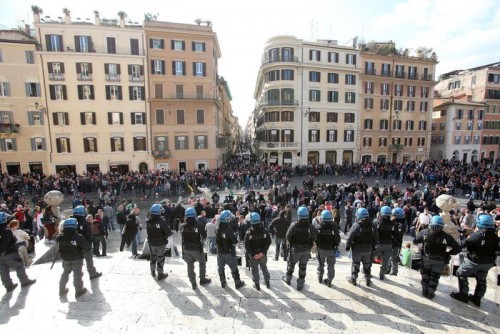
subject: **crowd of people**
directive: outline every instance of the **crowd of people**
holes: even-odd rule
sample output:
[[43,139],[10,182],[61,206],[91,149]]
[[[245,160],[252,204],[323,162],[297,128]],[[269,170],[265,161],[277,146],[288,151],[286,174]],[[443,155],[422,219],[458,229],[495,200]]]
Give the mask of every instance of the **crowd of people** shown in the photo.
[[[295,267],[298,263],[297,290],[304,288],[307,264],[313,252],[318,260],[318,282],[330,286],[335,276],[335,260],[339,253],[341,230],[346,236],[346,248],[352,259],[351,275],[346,279],[355,286],[362,266],[367,286],[371,284],[371,267],[374,260],[381,263],[379,277],[382,281],[387,274],[397,275],[401,258],[403,235],[411,234],[419,248],[423,296],[432,299],[442,272],[451,255],[461,253],[458,272],[460,292],[451,294],[454,299],[479,305],[486,290],[485,275],[494,263],[499,247],[497,230],[500,225],[500,212],[496,208],[500,175],[487,162],[467,164],[452,160],[398,163],[378,163],[284,167],[264,165],[254,162],[244,166],[232,159],[225,167],[212,170],[199,170],[182,174],[175,171],[130,172],[125,175],[110,173],[89,173],[81,175],[25,175],[20,178],[3,175],[1,185],[3,199],[0,204],[2,238],[0,242],[0,270],[4,286],[10,291],[17,287],[10,278],[9,268],[13,267],[13,258],[21,255],[25,265],[15,267],[22,285],[32,284],[23,270],[30,262],[20,244],[29,245],[28,239],[15,230],[25,231],[36,239],[59,244],[64,270],[60,282],[60,296],[66,295],[69,274],[73,271],[76,298],[85,293],[82,277],[84,260],[91,280],[101,276],[93,264],[92,256],[107,256],[106,241],[109,231],[119,229],[122,237],[120,251],[132,246],[132,256],[139,258],[140,229],[146,230],[151,273],[158,280],[165,280],[164,259],[168,239],[173,253],[172,233],[181,233],[183,250],[182,257],[187,264],[189,280],[193,288],[212,282],[206,275],[204,250],[217,256],[218,273],[222,287],[226,286],[225,265],[229,267],[237,289],[244,285],[239,274],[235,249],[239,244],[246,254],[242,260],[251,268],[255,289],[260,290],[259,267],[263,274],[265,285],[270,288],[267,254],[274,238],[275,242],[274,260],[281,256],[288,263],[283,281],[290,285]],[[197,199],[191,207],[172,200],[160,200],[151,207],[145,222],[140,219],[140,210],[133,197],[174,198],[185,191],[194,192],[202,185],[215,191],[211,198]],[[64,221],[55,209],[42,200],[44,192],[56,190],[73,196],[73,211]],[[448,210],[449,222],[444,221],[436,199],[443,194],[466,196],[469,200],[465,208],[454,207]],[[245,196],[218,197],[216,189],[233,189],[246,188]],[[468,296],[467,276],[475,276],[477,280],[475,295]],[[357,178],[358,182],[336,183],[336,177],[348,175]],[[317,176],[331,176],[330,183],[316,183]],[[302,186],[290,186],[291,178],[300,178]],[[200,263],[198,282],[194,270],[195,261]],[[369,186],[367,179],[377,177],[375,185]],[[89,199],[91,193],[98,194],[96,202]],[[32,195],[31,205],[25,197]]]

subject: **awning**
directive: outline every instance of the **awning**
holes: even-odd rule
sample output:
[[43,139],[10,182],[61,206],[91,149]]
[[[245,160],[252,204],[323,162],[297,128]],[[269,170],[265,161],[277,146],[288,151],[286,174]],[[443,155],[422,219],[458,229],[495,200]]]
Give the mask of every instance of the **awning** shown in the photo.
[[276,163],[278,159],[276,158],[270,158],[269,161],[271,163]]
[[284,163],[287,164],[291,164],[292,163],[292,159],[284,159]]

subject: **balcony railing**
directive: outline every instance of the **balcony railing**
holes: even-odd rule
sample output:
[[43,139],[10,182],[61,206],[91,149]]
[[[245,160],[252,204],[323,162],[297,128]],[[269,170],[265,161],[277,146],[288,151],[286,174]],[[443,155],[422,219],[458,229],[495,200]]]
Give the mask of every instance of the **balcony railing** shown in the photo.
[[63,81],[65,79],[64,74],[65,73],[49,73],[49,80],[54,81]]
[[417,80],[419,77],[418,73],[415,72],[411,73],[413,72],[409,72],[408,75],[408,79]]
[[77,79],[80,81],[91,81],[92,79],[92,74],[87,74],[77,73]]
[[121,76],[120,75],[110,74],[106,74],[105,77],[106,81],[115,82],[119,82],[121,80]]
[[4,124],[0,124],[0,133],[5,134],[17,133],[19,132],[18,130],[19,126],[18,124],[6,123],[2,123]]
[[298,57],[294,56],[284,56],[286,57],[278,56],[273,56],[273,57],[265,59],[262,61],[262,65],[279,62],[298,62]]
[[376,69],[365,69],[365,74],[368,75],[376,75]]
[[424,74],[421,76],[421,80],[430,81],[434,80],[433,79],[433,75],[431,74]]
[[395,77],[398,78],[405,78],[405,76],[406,72],[402,71],[396,71],[395,73]]
[[152,153],[155,158],[169,158],[170,156],[170,151],[168,150],[153,150]]
[[392,71],[388,70],[382,70],[381,72],[381,76],[388,77],[392,76]]
[[259,141],[260,147],[265,148],[295,148],[299,146],[299,143],[297,142],[269,142]]
[[129,81],[136,82],[143,82],[144,80],[144,75],[135,76],[133,75],[129,75]]
[[171,99],[190,100],[205,100],[214,99],[214,97],[208,94],[198,93],[189,93],[191,94],[185,93],[172,93],[167,96],[167,98]]
[[275,106],[298,106],[298,100],[271,100],[267,101],[264,101],[260,102],[258,106],[259,108]]

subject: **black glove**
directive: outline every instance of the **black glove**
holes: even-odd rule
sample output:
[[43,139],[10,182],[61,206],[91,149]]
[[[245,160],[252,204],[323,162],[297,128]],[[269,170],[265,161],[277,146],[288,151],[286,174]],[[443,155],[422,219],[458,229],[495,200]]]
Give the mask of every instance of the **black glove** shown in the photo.
[[346,251],[350,251],[351,247],[350,249],[350,246],[346,246]]

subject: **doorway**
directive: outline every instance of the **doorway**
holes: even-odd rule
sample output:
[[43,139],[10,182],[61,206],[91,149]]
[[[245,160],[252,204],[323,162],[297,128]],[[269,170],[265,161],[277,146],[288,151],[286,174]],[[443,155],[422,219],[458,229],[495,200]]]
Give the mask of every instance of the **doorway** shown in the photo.
[[186,172],[187,166],[186,162],[180,162],[178,163],[179,167],[179,170],[180,174],[184,174]]

